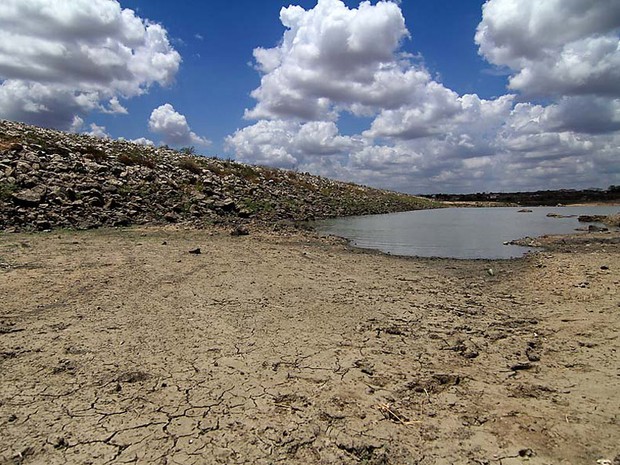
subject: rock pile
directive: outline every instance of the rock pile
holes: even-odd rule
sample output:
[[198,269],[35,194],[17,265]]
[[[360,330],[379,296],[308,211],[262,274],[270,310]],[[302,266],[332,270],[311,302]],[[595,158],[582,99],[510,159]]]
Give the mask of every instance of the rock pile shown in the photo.
[[120,140],[99,139],[91,136],[71,134],[0,120],[0,230],[43,230],[55,228],[91,228],[137,224],[187,223],[200,226],[215,223],[236,224],[250,220],[260,222],[304,221],[340,216],[383,213],[434,207],[435,203],[422,198],[335,181],[309,174],[249,165],[175,151],[166,147],[148,147]]

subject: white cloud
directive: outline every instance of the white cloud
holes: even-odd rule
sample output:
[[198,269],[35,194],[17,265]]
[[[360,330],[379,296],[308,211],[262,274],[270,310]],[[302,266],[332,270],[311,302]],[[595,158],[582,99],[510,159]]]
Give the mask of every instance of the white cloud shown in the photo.
[[147,138],[141,137],[142,138],[133,139],[129,141],[140,145],[149,146],[153,146],[155,145],[153,141]]
[[210,141],[192,132],[185,116],[177,112],[171,104],[167,103],[153,110],[149,120],[149,128],[151,132],[158,134],[162,137],[163,142],[169,145],[176,146],[199,145],[204,146],[210,144]]
[[111,137],[107,132],[106,127],[104,126],[100,126],[94,123],[90,123],[90,131],[86,132],[85,134],[100,138],[110,139]]
[[516,73],[509,79],[509,87],[529,95],[557,96],[594,94],[620,96],[620,3],[616,0],[488,0],[483,7],[483,18],[478,27],[475,38],[481,54],[490,62],[499,66],[507,66]]
[[435,82],[431,82],[421,90],[417,103],[406,105],[396,110],[383,110],[373,122],[370,129],[364,133],[368,137],[388,137],[407,140],[432,136],[439,137],[445,137],[453,134],[484,133],[491,133],[499,127],[510,113],[514,99],[514,95],[506,95],[494,100],[488,100],[480,99],[476,94],[468,94],[461,96]]
[[68,130],[68,132],[75,133],[79,133],[82,129],[84,124],[84,120],[80,117],[76,115],[75,115],[71,124]]
[[108,113],[127,113],[126,109],[120,104],[119,98],[130,98],[143,94],[153,84],[167,85],[173,82],[182,57],[171,47],[165,28],[138,17],[132,10],[122,8],[116,0],[74,0],[67,2],[60,0],[4,0],[0,5],[0,116],[42,125],[68,129],[76,117],[96,110]]
[[303,120],[336,119],[335,108],[360,111],[364,108],[389,105],[396,106],[414,89],[418,82],[428,79],[424,71],[409,70],[403,73],[401,62],[394,55],[401,42],[408,34],[400,8],[394,2],[380,2],[374,5],[363,1],[357,9],[349,9],[341,0],[320,0],[312,10],[305,10],[297,5],[281,9],[280,16],[281,22],[287,29],[279,46],[270,49],[258,48],[253,52],[258,68],[263,74],[260,87],[251,94],[258,100],[256,107],[246,111],[246,119],[268,118],[273,119],[293,117]]
[[[266,118],[253,125],[238,131],[228,139],[227,146],[242,161],[297,168],[339,178],[410,191],[435,190],[441,181],[466,186],[470,178],[458,177],[467,169],[478,177],[489,173],[497,132],[512,110],[514,95],[507,95],[494,100],[484,100],[475,95],[459,95],[431,78],[430,73],[399,51],[400,42],[409,35],[399,8],[394,2],[362,3],[358,9],[349,9],[339,0],[321,0],[314,9],[307,11],[299,7],[282,9],[281,20],[288,28],[280,46],[272,49],[255,49],[257,69],[264,74],[260,88],[253,93],[259,104],[245,116]],[[342,111],[375,117],[369,129],[358,136],[341,136],[335,121]],[[386,39],[377,41],[370,31]],[[457,174],[452,177],[445,175],[450,170]]]
[[275,120],[263,120],[253,125],[236,131],[234,135],[228,137],[226,143],[229,148],[235,151],[237,159],[244,162],[262,165],[268,165],[286,168],[292,168],[296,167],[303,170],[312,159],[327,157],[345,157],[351,151],[363,146],[363,142],[360,137],[355,138],[339,135],[337,127],[334,122],[316,122],[300,123],[291,121]]
[[[474,94],[460,95],[436,81],[422,65],[399,50],[401,42],[409,36],[397,2],[362,3],[358,9],[349,9],[341,0],[320,0],[312,10],[291,6],[281,10],[280,18],[286,30],[278,47],[254,49],[257,70],[262,76],[260,87],[251,94],[258,102],[244,116],[260,120],[228,137],[227,146],[241,161],[285,167],[293,167],[323,175],[412,192],[453,192],[599,186],[619,183],[620,100],[613,96],[619,92],[618,35],[620,5],[614,0],[589,1],[577,0],[488,0],[484,7],[484,15],[476,36],[481,54],[508,76],[515,93],[485,100]],[[341,136],[336,123],[343,112],[373,118],[368,129],[355,136]],[[546,95],[551,102],[541,106],[523,101],[526,93]]]
[[121,104],[116,96],[112,98],[111,98],[108,105],[108,108],[101,109],[104,113],[115,114],[128,114],[128,112],[126,108]]

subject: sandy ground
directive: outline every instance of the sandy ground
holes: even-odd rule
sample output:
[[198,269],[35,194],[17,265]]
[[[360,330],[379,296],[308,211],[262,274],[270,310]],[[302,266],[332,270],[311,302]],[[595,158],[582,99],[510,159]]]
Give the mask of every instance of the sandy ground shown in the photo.
[[[245,237],[231,237],[223,232],[133,229],[0,235],[0,464],[63,464],[148,463],[159,464],[508,464],[620,464],[620,363],[619,359],[620,271],[620,235],[608,234],[560,243],[550,250],[520,260],[491,262],[399,258],[351,250],[338,240],[321,240],[310,235],[253,233]],[[200,246],[202,254],[187,253]]]

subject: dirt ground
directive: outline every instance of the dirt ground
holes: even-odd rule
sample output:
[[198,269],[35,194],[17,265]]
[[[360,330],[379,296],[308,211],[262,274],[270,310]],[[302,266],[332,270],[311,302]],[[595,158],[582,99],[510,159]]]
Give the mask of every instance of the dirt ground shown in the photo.
[[[338,240],[324,240],[309,234],[251,232],[250,236],[232,237],[225,232],[151,228],[29,234],[0,234],[0,464],[97,464],[114,463],[167,464],[521,464],[620,464],[620,234],[611,233],[557,241],[549,250],[513,261],[468,261],[401,258],[351,250]],[[201,254],[188,253],[199,246]]]

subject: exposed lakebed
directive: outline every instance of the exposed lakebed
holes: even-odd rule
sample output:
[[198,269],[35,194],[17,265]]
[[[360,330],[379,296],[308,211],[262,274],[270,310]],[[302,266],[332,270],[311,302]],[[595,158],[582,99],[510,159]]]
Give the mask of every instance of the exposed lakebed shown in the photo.
[[505,259],[519,257],[533,249],[504,243],[520,238],[554,234],[569,234],[588,225],[578,222],[579,215],[610,215],[620,212],[620,206],[582,206],[578,207],[534,207],[525,209],[516,207],[472,208],[453,208],[426,210],[380,215],[340,218],[317,222],[316,227],[320,233],[345,237],[356,247],[379,250],[393,255],[471,259]]

